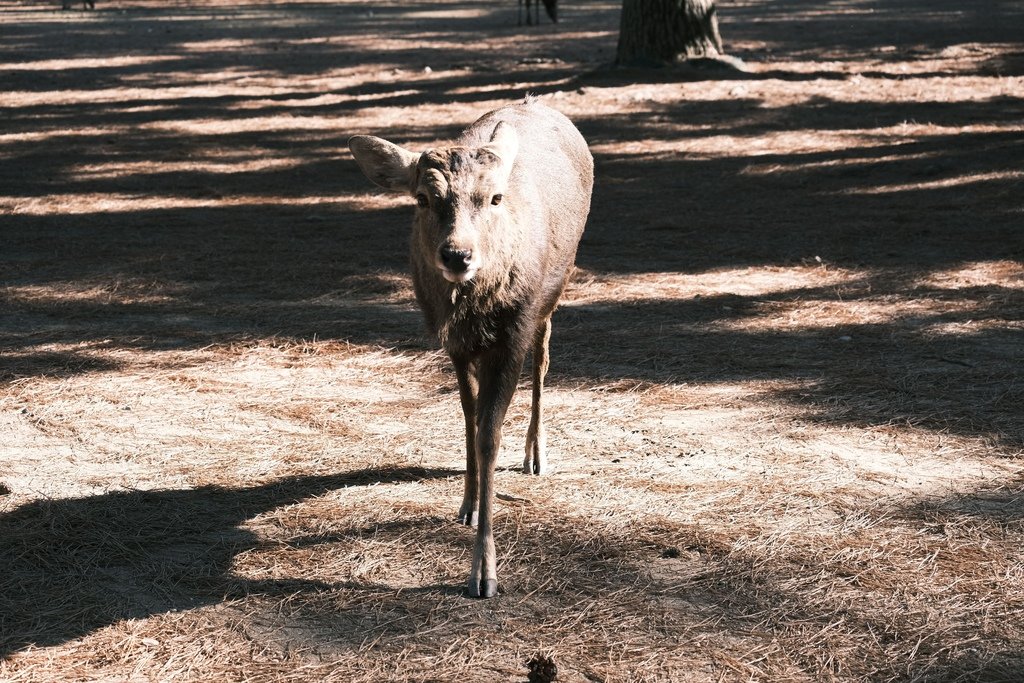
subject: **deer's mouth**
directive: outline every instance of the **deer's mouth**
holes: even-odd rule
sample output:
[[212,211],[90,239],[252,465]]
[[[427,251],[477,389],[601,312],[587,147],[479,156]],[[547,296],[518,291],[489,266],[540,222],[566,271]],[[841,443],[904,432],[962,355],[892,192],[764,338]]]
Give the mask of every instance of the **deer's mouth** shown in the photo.
[[468,282],[475,276],[479,267],[471,266],[460,272],[456,272],[444,267],[440,268],[442,276],[449,282],[456,284]]

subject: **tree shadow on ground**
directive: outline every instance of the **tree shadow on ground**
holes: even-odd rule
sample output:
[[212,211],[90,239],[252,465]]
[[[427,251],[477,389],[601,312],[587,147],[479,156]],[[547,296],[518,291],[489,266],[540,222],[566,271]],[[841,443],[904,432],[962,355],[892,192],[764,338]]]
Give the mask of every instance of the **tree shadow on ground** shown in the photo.
[[[688,301],[656,298],[565,307],[555,318],[553,379],[574,383],[618,379],[658,382],[711,382],[750,379],[800,380],[805,385],[777,396],[825,419],[854,424],[905,422],[1021,445],[1021,426],[1011,407],[1020,399],[1020,347],[1013,342],[1022,313],[1019,288],[931,289],[921,283],[937,272],[981,261],[1024,259],[1024,238],[1019,226],[1021,138],[1009,127],[1024,111],[1024,100],[1005,98],[953,103],[846,103],[827,99],[764,111],[753,101],[655,103],[628,114],[579,119],[578,123],[597,152],[598,186],[577,263],[591,273],[621,276],[820,263],[869,274],[843,288]],[[0,347],[5,353],[3,379],[100,371],[114,367],[94,353],[112,349],[186,350],[241,340],[272,338],[343,340],[357,345],[430,350],[406,281],[409,208],[366,195],[369,184],[349,160],[337,157],[349,130],[311,137],[284,130],[219,135],[215,142],[185,132],[148,134],[107,147],[102,136],[84,141],[78,156],[61,155],[64,137],[11,143],[4,148],[13,161],[4,179],[20,201],[76,194],[184,199],[203,206],[35,215],[25,210],[6,216]],[[656,151],[629,152],[629,144],[654,139],[668,144],[707,133],[750,140],[775,132],[872,131],[862,125],[893,127],[906,120],[931,120],[942,133],[837,149],[706,157]],[[895,304],[910,293],[959,311],[877,323],[771,331],[739,329],[751,315],[771,314],[770,305],[890,299]],[[160,169],[159,162],[190,157],[217,159],[225,149],[239,150],[242,161],[287,151],[296,161],[285,168],[231,173]],[[153,162],[154,169],[99,177],[77,174],[78,166]],[[932,333],[934,325],[982,320],[991,323],[979,333]],[[430,141],[446,130],[409,128],[408,137]],[[59,115],[69,120],[87,107],[75,105]],[[636,329],[659,329],[659,335],[636,336]],[[951,134],[946,128],[988,127]],[[306,205],[301,199],[339,197]]]
[[[229,594],[261,593],[284,596],[295,588],[287,583],[249,582],[229,576],[235,556],[259,546],[261,542],[254,534],[239,527],[245,521],[273,509],[343,488],[457,477],[460,471],[404,467],[356,471],[335,475],[290,477],[247,489],[233,489],[209,486],[190,490],[136,491],[110,493],[76,499],[39,500],[0,514],[0,563],[3,588],[0,592],[0,658],[29,646],[50,646],[80,637],[115,622],[219,603]],[[315,582],[306,582],[302,589],[315,592]]]
[[[696,525],[688,531],[714,580],[704,581],[734,613],[738,621],[757,625],[753,630],[767,633],[800,625],[790,635],[807,639],[807,643],[791,642],[787,649],[795,655],[804,672],[819,676],[826,671],[841,676],[932,681],[1013,681],[1024,658],[1020,649],[1021,627],[1013,618],[987,629],[976,620],[988,599],[966,590],[938,616],[936,611],[948,586],[984,582],[1014,566],[1023,528],[1020,523],[1022,480],[1018,477],[993,491],[987,489],[919,502],[866,503],[864,508],[843,511],[851,520],[863,516],[867,523],[847,529],[832,526],[833,532],[844,537],[841,549],[829,547],[828,537],[799,540],[779,554],[768,546],[749,552],[721,537],[709,543]],[[1007,580],[993,608],[1005,617],[1021,609],[1014,578]],[[958,556],[966,538],[984,539],[977,554]],[[761,538],[772,535],[775,523],[747,520]],[[904,540],[889,551],[874,554],[864,551],[889,545],[896,536]],[[846,589],[873,594],[873,602],[852,598]],[[742,539],[752,531],[728,530]],[[676,542],[687,543],[686,534]]]
[[[492,601],[463,601],[459,581],[396,586],[389,581],[304,579],[308,553],[329,549],[331,556],[365,553],[368,538],[384,549],[415,548],[446,566],[469,552],[469,534],[435,516],[415,518],[397,511],[394,521],[366,525],[339,518],[329,525],[308,517],[328,513],[335,503],[322,499],[298,528],[270,527],[265,538],[243,527],[246,522],[268,512],[346,488],[456,478],[458,471],[406,467],[355,471],[332,476],[297,476],[243,489],[204,487],[192,490],[117,492],[77,499],[33,501],[0,515],[0,657],[6,658],[27,647],[59,645],[121,621],[217,605],[244,613],[245,636],[266,650],[280,649],[291,666],[307,657],[318,664],[347,649],[373,641],[379,651],[436,649],[436,643],[477,635],[480,619],[529,630],[523,644],[559,642],[564,664],[575,666],[568,653],[643,641],[642,661],[672,674],[679,646],[699,641],[698,653],[736,653],[782,642],[789,655],[779,661],[769,655],[750,665],[762,675],[832,671],[875,677],[912,671],[918,680],[947,680],[951,674],[1004,673],[1021,661],[1009,648],[1014,636],[999,632],[946,649],[933,649],[946,641],[929,632],[923,603],[895,604],[917,588],[897,584],[911,569],[957,547],[962,535],[990,535],[985,554],[964,565],[937,565],[940,578],[971,581],[1011,558],[1019,544],[1021,512],[1018,481],[999,491],[983,491],[925,503],[847,512],[878,518],[861,532],[868,543],[882,528],[911,530],[913,545],[865,566],[857,554],[839,555],[827,544],[790,544],[765,558],[745,550],[741,540],[774,533],[778,521],[769,513],[717,525],[710,520],[682,523],[644,514],[612,531],[581,513],[548,515],[545,502],[525,516],[501,513],[496,521],[504,595]],[[235,561],[244,553],[248,564],[275,565],[286,573],[273,579],[247,579],[235,572]],[[828,586],[852,577],[879,601],[851,602]],[[960,610],[947,616],[965,633],[988,617],[981,611]],[[533,602],[540,592],[561,616],[557,621],[534,622]],[[600,614],[617,614],[615,630],[585,616],[600,595]],[[423,561],[389,555],[389,564]],[[819,657],[825,646],[836,660],[824,663]],[[816,585],[827,598],[810,599]],[[632,664],[624,649],[619,666]]]
[[[654,384],[708,384],[736,382],[769,382],[767,393],[776,400],[806,409],[806,419],[844,425],[912,425],[940,432],[985,437],[1019,452],[1024,445],[1024,430],[1017,408],[1023,398],[1020,368],[1024,362],[1019,326],[1001,321],[1024,319],[1023,311],[1018,291],[995,286],[941,290],[892,281],[867,279],[852,286],[808,288],[746,296],[724,295],[685,299],[643,299],[565,305],[556,316],[552,347],[552,383],[637,381]],[[933,300],[939,310],[899,312],[899,300],[886,302],[891,311],[886,322],[846,322],[820,324],[813,313],[831,306],[853,308],[900,289],[913,296]],[[802,322],[782,330],[757,321],[773,311],[802,308],[808,311]]]
[[814,54],[821,59],[861,60],[866,56],[872,56],[883,62],[906,58],[908,49],[922,59],[949,47],[971,43],[978,44],[1020,43],[1016,28],[1024,16],[1024,10],[1017,3],[1001,1],[984,5],[961,4],[951,9],[948,5],[941,8],[926,0],[912,0],[895,4],[878,0],[853,4],[840,0],[828,0],[811,4],[795,0],[768,3],[751,3],[721,8],[722,33],[726,43],[751,43],[767,51],[770,56],[805,58]]
[[[611,379],[664,383],[781,380],[800,384],[775,395],[822,419],[848,424],[911,422],[937,431],[985,436],[1016,449],[1024,443],[1021,421],[1020,288],[994,286],[931,290],[920,283],[933,273],[978,261],[1024,259],[1019,175],[1021,98],[1010,96],[970,102],[850,103],[824,99],[768,110],[755,99],[639,105],[626,115],[581,117],[579,125],[598,146],[598,191],[579,263],[593,274],[623,276],[823,262],[867,273],[849,289],[818,288],[684,300],[649,298],[565,306],[555,319],[552,380],[572,386]],[[404,283],[408,210],[364,199],[368,184],[340,151],[349,131],[266,130],[205,137],[185,130],[63,135],[73,125],[151,126],[184,118],[235,120],[267,114],[330,115],[364,106],[353,99],[287,109],[280,98],[310,96],[305,91],[264,97],[193,97],[128,104],[87,99],[4,109],[6,132],[27,136],[4,141],[2,184],[16,206],[3,218],[1,379],[117,370],[117,363],[79,351],[45,350],[58,344],[93,349],[192,349],[244,339],[335,339],[394,348],[430,349]],[[13,586],[0,591],[0,653],[66,642],[119,620],[244,598],[301,594],[295,618],[311,620],[328,636],[360,643],[367,632],[411,633],[455,587],[431,584],[411,591],[309,580],[247,581],[230,574],[232,561],[260,541],[239,525],[264,511],[346,486],[458,476],[454,471],[410,468],[295,478],[252,488],[118,493],[75,500],[34,502],[0,516],[0,575]],[[321,46],[304,55],[288,42],[391,30],[434,30],[464,38],[463,28],[442,21],[414,26],[388,14],[379,25],[317,7],[317,25],[283,27],[275,43],[249,52],[219,47],[184,49],[156,11],[101,36],[83,26],[64,35],[67,56],[102,59],[130,49],[181,49],[167,64],[57,69],[3,76],[10,89],[45,93],[66,87],[85,91],[160,80],[195,70],[299,76],[318,73],[327,58],[342,66],[376,58],[384,69],[417,59],[411,51],[369,54],[359,46]],[[553,516],[529,541],[498,538],[510,552],[509,580],[526,600],[567,556],[574,565],[562,580],[564,607],[581,609],[597,595],[625,601],[663,548],[639,534],[607,535],[597,542],[580,536],[581,520]],[[730,537],[710,545],[699,527],[666,526],[667,537],[722,573],[669,587],[699,607],[679,617],[688,626],[725,614],[747,624],[769,606],[797,605],[791,615],[826,630],[837,614],[794,595],[791,586],[821,571],[820,556],[794,557],[786,573],[756,575],[744,557],[730,553]],[[737,8],[734,35],[781,45],[792,35],[822,29],[838,50],[883,47],[893,34],[935,48],[971,40],[1019,42],[1014,21],[1003,21],[994,34],[944,16],[929,22],[926,3],[884,8],[877,16],[838,14],[838,3],[826,3],[822,14],[793,19],[791,1],[772,8],[777,22],[740,26],[766,7]],[[630,153],[626,144],[719,135],[750,141],[776,133],[853,131],[864,138],[905,121],[956,129],[868,146],[788,154],[739,152],[710,158],[664,151]],[[360,85],[338,96],[381,95],[378,104],[397,106],[510,98],[529,72],[542,93],[572,87],[571,68],[556,66],[505,73],[479,70],[416,84]],[[881,322],[773,331],[744,325],[772,307],[902,296],[910,290],[945,304],[943,310]],[[907,524],[924,529],[969,515],[1014,530],[1020,521],[1020,494],[1011,487],[907,510]],[[75,194],[188,199],[205,206],[32,215],[32,199],[60,202]],[[1021,654],[947,651],[922,678],[994,678],[1019,670]],[[131,163],[221,159],[228,150],[242,163],[273,154],[295,157],[288,168],[258,171],[132,170]],[[3,47],[5,62],[52,56],[53,26],[24,23]],[[853,627],[895,639],[911,618],[894,603],[887,617],[844,613]],[[421,545],[443,548],[434,518],[379,527],[397,540],[412,529]],[[368,594],[383,605],[338,615],[320,596],[338,590]],[[418,127],[396,123],[382,133],[424,143],[453,134],[458,126]],[[248,38],[242,24],[202,20],[195,28],[209,42]],[[937,333],[934,327],[980,320],[991,324],[974,333]],[[481,51],[464,40],[444,64],[477,60]],[[294,540],[296,549],[347,539],[345,533]],[[126,168],[104,177],[81,169],[107,163]],[[361,197],[308,206],[286,200],[329,197]],[[682,627],[664,642],[675,649],[689,642]]]
[[[127,82],[137,87],[164,87],[177,80],[190,87],[189,75],[204,73],[217,82],[264,77],[291,77],[300,92],[306,88],[305,80],[322,76],[325,63],[336,69],[377,67],[390,83],[362,84],[341,93],[354,95],[384,92],[402,82],[393,75],[416,76],[426,68],[468,70],[469,83],[482,84],[509,81],[508,67],[527,59],[530,71],[540,82],[546,69],[565,71],[567,58],[591,48],[593,29],[602,28],[616,12],[592,7],[575,14],[573,28],[554,35],[526,33],[514,24],[515,7],[484,7],[477,3],[445,2],[440,10],[433,2],[413,2],[368,8],[361,3],[290,3],[287,7],[240,3],[230,8],[132,8],[121,13],[100,12],[79,23],[60,16],[41,19],[33,12],[25,20],[5,23],[6,39],[0,50],[0,61],[12,64],[4,74],[5,88],[15,92],[92,91],[123,87]],[[63,58],[40,79],[35,60],[53,62],[52,41],[60,40]],[[501,53],[480,51],[479,37],[511,41]],[[430,98],[446,90],[427,77],[421,97]],[[351,100],[340,105],[344,110],[366,105]],[[215,97],[210,103],[232,104],[233,99]],[[454,41],[438,41],[445,36],[458,36]],[[45,127],[50,123],[45,118],[36,124]]]

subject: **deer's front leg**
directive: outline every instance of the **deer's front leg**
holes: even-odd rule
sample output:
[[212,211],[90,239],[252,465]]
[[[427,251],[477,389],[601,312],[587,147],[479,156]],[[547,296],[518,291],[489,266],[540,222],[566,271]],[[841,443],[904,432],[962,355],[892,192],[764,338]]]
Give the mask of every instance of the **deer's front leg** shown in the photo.
[[460,398],[465,420],[466,470],[463,500],[458,515],[458,522],[467,525],[476,525],[478,520],[479,482],[476,448],[476,425],[478,392],[479,388],[475,364],[467,359],[453,359],[458,381]]
[[476,454],[479,479],[479,507],[478,526],[471,571],[468,582],[468,592],[471,597],[491,598],[497,595],[496,553],[493,535],[494,479],[496,462],[500,450],[502,423],[514,393],[525,355],[525,345],[523,351],[507,353],[493,352],[479,361],[479,397],[477,406]]

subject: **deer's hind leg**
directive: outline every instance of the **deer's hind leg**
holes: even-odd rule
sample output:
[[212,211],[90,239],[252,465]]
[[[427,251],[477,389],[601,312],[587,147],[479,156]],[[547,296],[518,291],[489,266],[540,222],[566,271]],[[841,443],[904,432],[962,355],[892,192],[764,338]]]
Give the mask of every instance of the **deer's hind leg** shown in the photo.
[[547,471],[546,450],[546,435],[543,423],[543,413],[542,398],[544,382],[549,366],[549,343],[551,331],[550,315],[538,327],[533,347],[532,405],[531,418],[526,440],[526,453],[524,461],[524,472],[528,474],[542,475]]

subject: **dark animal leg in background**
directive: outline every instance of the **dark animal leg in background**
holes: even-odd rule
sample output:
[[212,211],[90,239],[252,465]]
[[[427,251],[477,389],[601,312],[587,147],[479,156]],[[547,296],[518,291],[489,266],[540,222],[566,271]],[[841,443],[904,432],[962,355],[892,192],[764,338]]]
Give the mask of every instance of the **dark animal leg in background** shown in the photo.
[[[553,23],[557,23],[558,19],[557,8],[558,0],[518,0],[518,5],[517,22],[519,26],[523,26],[523,7],[525,2],[526,23],[529,25],[540,25],[539,8],[542,1],[546,11]],[[533,14],[531,16],[531,6],[533,10]]]
[[546,12],[551,19],[554,24],[558,22],[557,8],[557,4],[558,0],[543,0]]

